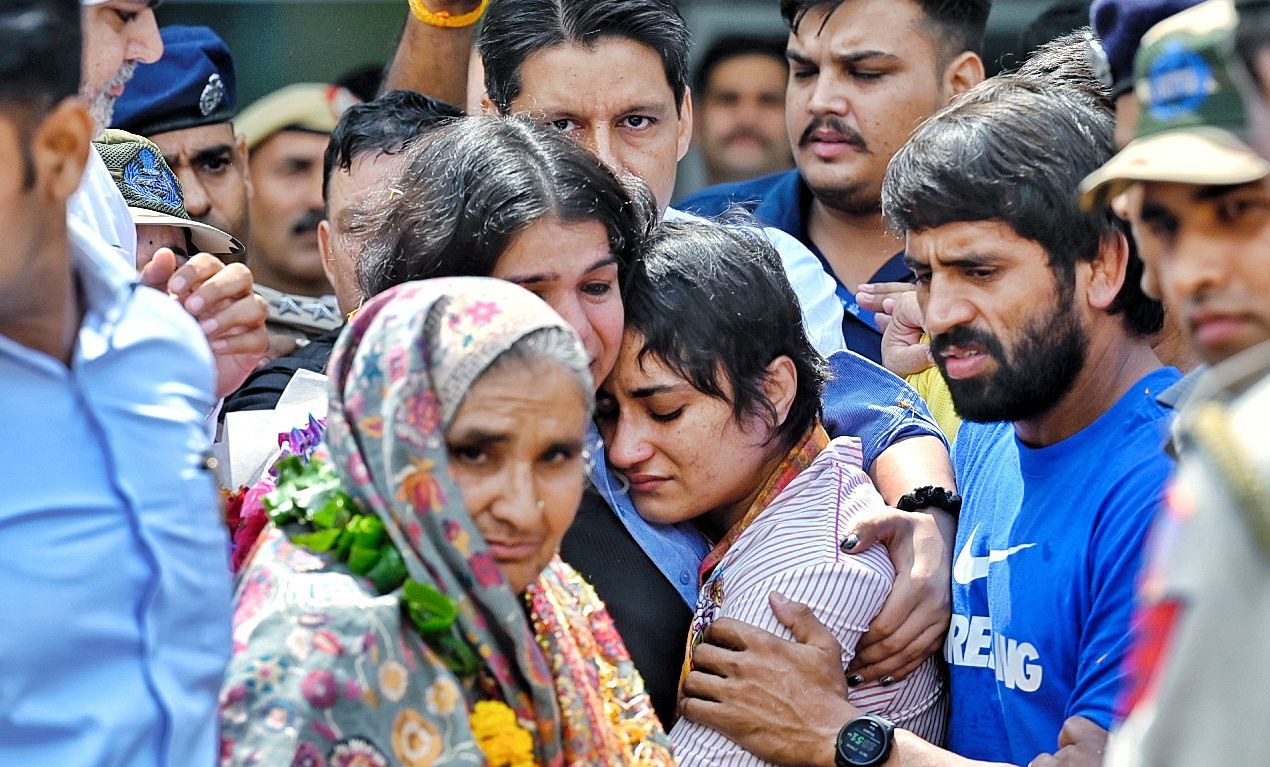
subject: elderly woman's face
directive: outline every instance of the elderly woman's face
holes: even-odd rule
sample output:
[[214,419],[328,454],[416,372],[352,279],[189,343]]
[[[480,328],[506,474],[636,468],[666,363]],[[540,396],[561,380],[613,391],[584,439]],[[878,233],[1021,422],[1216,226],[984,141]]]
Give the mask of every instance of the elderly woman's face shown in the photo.
[[589,413],[576,376],[555,363],[513,361],[490,369],[471,387],[445,436],[451,472],[468,510],[504,576],[518,595],[534,582],[556,551],[577,510],[583,489],[582,447]]
[[590,370],[597,386],[610,374],[617,358],[624,322],[623,305],[619,289],[617,261],[610,249],[606,230],[600,223],[592,221],[569,224],[550,219],[542,219],[519,232],[499,259],[491,276],[517,284],[538,296],[564,318],[579,335],[590,358]]

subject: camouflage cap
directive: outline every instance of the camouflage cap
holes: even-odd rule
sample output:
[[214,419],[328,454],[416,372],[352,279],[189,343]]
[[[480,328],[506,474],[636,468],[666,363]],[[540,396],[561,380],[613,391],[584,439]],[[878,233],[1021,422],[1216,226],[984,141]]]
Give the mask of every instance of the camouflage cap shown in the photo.
[[237,255],[243,252],[243,245],[232,236],[220,230],[192,219],[184,207],[181,187],[166,162],[159,148],[146,138],[118,130],[108,130],[93,142],[117,187],[123,196],[136,225],[165,225],[189,229],[194,246],[200,251],[216,255]]
[[1164,20],[1147,32],[1135,60],[1134,90],[1140,114],[1133,141],[1081,183],[1082,205],[1088,209],[1104,204],[1134,183],[1151,181],[1209,185],[1243,184],[1255,181],[1270,173],[1270,165],[1247,145],[1248,117],[1237,80],[1245,75],[1233,50],[1237,16],[1232,0],[1210,0]]

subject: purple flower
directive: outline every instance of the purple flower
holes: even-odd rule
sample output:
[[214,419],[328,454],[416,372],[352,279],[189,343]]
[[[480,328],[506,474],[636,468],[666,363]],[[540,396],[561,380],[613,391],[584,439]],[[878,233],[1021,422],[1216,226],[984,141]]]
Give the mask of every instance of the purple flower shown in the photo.
[[301,742],[296,751],[292,763],[292,767],[326,767],[326,761],[320,750],[314,744],[307,742]]
[[311,672],[301,683],[301,691],[306,700],[314,707],[320,709],[330,708],[338,701],[340,691],[339,686],[333,674],[327,670]]

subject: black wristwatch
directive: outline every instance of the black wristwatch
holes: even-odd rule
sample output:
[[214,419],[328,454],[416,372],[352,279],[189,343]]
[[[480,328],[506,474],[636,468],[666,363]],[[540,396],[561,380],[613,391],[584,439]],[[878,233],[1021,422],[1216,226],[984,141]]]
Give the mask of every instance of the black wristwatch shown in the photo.
[[955,520],[958,516],[962,505],[962,498],[959,494],[938,486],[923,486],[900,498],[896,504],[896,508],[903,511],[914,511],[932,507],[940,509],[950,514]]
[[894,725],[882,717],[869,714],[863,714],[851,720],[840,730],[837,738],[835,763],[836,767],[878,767],[886,762],[892,750]]

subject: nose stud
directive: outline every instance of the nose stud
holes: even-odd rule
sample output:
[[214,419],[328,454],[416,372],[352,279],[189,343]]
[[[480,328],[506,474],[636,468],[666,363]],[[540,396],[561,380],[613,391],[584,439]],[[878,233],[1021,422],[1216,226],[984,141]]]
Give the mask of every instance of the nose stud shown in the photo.
[[540,499],[536,501],[536,505],[537,509],[541,511],[545,508],[545,501]]

